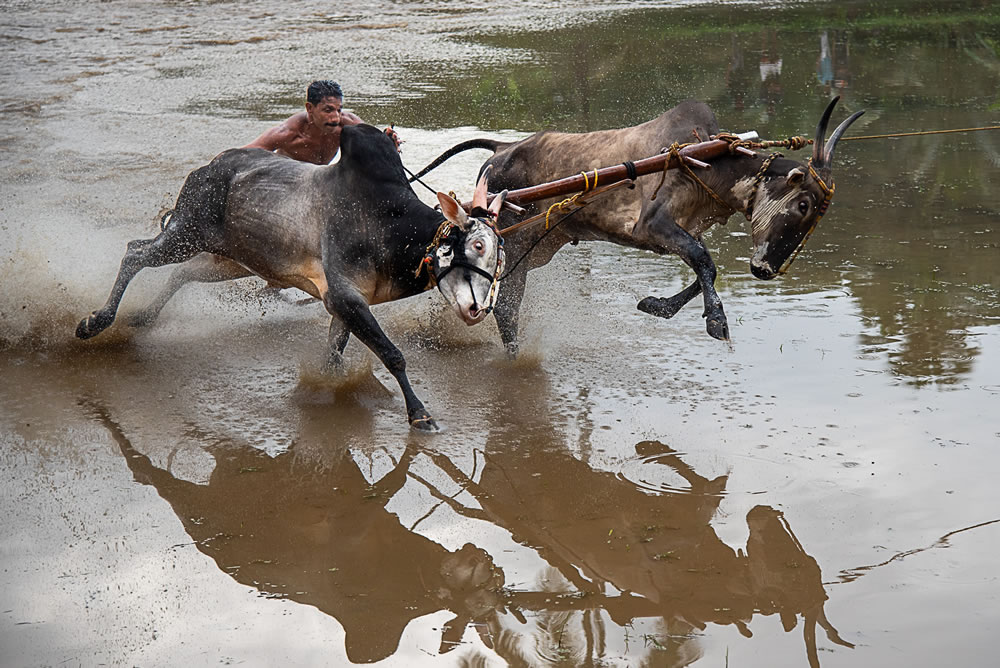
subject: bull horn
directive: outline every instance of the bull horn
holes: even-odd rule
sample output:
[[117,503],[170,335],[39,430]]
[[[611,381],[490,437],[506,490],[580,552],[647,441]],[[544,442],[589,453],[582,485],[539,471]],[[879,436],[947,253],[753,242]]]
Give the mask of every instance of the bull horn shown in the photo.
[[865,113],[863,109],[856,112],[842,122],[834,131],[827,142],[824,151],[822,162],[823,166],[827,168],[831,168],[833,159],[834,151],[839,140],[852,123]]
[[508,194],[508,190],[503,190],[502,192],[498,193],[488,207],[489,212],[495,216],[498,216],[500,211],[502,208]]
[[487,199],[487,182],[489,173],[493,165],[487,165],[483,171],[478,181],[473,197],[471,205],[473,209],[478,208],[487,209],[488,204]]
[[826,108],[817,126],[813,148],[812,161],[817,168],[823,164],[826,132],[827,127],[834,108],[841,97],[836,95],[830,102]]

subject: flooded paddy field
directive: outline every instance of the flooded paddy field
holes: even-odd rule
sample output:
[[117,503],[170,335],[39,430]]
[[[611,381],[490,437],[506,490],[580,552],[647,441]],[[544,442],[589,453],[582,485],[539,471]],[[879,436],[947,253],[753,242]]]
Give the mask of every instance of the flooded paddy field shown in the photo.
[[[1000,540],[1000,131],[843,142],[837,150],[835,202],[787,276],[765,283],[749,275],[750,231],[739,215],[708,233],[733,344],[708,338],[698,302],[666,321],[635,310],[646,295],[670,296],[692,280],[683,262],[606,244],[568,246],[529,279],[518,359],[506,358],[493,319],[467,329],[433,293],[373,309],[407,359],[410,378],[445,431],[427,436],[409,430],[396,382],[356,340],[348,344],[346,377],[321,372],[328,320],[322,309],[262,294],[260,281],[186,287],[148,330],[130,328],[126,319],[154,296],[170,269],[147,270],[129,287],[118,323],[93,341],[75,340],[75,323],[105,300],[128,240],[153,236],[188,172],[300,109],[306,84],[320,77],[341,82],[347,107],[375,125],[397,124],[405,166],[415,171],[455,142],[478,136],[511,139],[542,129],[584,131],[637,124],[690,97],[709,102],[724,128],[774,138],[810,133],[831,95],[843,96],[834,121],[865,108],[851,136],[1000,125],[1000,11],[993,2],[575,3],[376,2],[354,10],[302,2],[6,2],[0,14],[0,144],[0,369],[0,665],[92,665],[677,666],[893,666],[992,665],[1000,611],[996,555]],[[466,152],[428,176],[428,184],[469,197],[484,152]]]

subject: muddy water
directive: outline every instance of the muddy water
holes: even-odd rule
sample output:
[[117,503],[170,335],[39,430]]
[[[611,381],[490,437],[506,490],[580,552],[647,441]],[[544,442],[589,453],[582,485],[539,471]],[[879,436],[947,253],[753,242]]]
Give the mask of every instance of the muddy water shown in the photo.
[[[640,123],[688,96],[709,101],[725,127],[777,137],[810,132],[829,95],[842,94],[842,112],[867,109],[852,135],[1000,124],[1000,15],[990,2],[798,3],[776,10],[756,5],[540,3],[375,3],[363,11],[297,3],[112,2],[6,3],[0,17],[0,137],[4,150],[0,212],[0,360],[0,501],[0,662],[4,665],[336,665],[377,662],[381,665],[916,666],[991,664],[1000,609],[994,554],[1000,545],[1000,496],[997,492],[1000,388],[1000,136],[989,132],[844,143],[838,151],[837,199],[790,274],[769,284],[751,279],[747,232],[738,218],[709,234],[733,336],[731,347],[708,338],[696,304],[666,322],[635,311],[642,296],[671,294],[691,280],[682,263],[599,244],[565,249],[528,287],[522,357],[505,359],[492,322],[466,329],[430,294],[375,310],[405,354],[418,392],[448,429],[430,437],[409,432],[397,387],[370,354],[351,342],[347,377],[333,380],[318,371],[327,323],[321,310],[261,296],[258,283],[190,287],[145,331],[123,322],[91,342],[71,338],[76,321],[104,300],[127,240],[154,234],[157,211],[171,204],[187,172],[300,108],[303,86],[318,76],[340,79],[350,107],[371,123],[397,123],[406,165],[415,170],[456,141],[476,136],[515,137],[540,128],[583,130]],[[428,179],[437,187],[468,193],[481,154],[458,157]],[[149,270],[129,288],[122,319],[149,300],[166,273]]]

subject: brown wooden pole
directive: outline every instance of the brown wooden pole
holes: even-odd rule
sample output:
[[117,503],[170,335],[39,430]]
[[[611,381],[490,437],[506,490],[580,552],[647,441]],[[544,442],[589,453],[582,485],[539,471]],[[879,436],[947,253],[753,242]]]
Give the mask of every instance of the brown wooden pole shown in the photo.
[[[580,174],[541,184],[511,191],[507,195],[507,201],[516,205],[522,205],[541,200],[583,191],[589,187],[594,188],[594,173],[592,169],[586,173],[586,177]],[[689,145],[678,150],[682,159],[689,158],[700,161],[708,161],[726,154],[730,152],[730,142],[718,139]],[[634,162],[636,176],[651,174],[679,166],[676,160],[671,161],[671,153],[664,153]],[[629,170],[624,164],[597,169],[597,185],[606,185],[629,178]]]

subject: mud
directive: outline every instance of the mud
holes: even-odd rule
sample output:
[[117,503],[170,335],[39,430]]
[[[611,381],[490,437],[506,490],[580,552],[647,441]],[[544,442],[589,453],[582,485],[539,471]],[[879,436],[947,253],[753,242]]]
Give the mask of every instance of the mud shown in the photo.
[[[880,666],[989,665],[1000,609],[994,554],[1000,545],[1000,513],[994,473],[1000,463],[1000,272],[1000,136],[990,132],[842,143],[837,156],[837,196],[788,276],[764,284],[749,276],[747,228],[738,216],[708,235],[733,338],[731,347],[707,337],[697,303],[667,321],[635,310],[647,295],[669,296],[691,281],[680,262],[602,244],[570,246],[531,278],[525,302],[523,354],[507,360],[492,321],[467,329],[433,293],[375,310],[406,357],[415,388],[446,431],[430,436],[410,432],[396,383],[354,340],[344,378],[321,372],[327,321],[319,305],[300,306],[260,293],[261,282],[186,287],[148,330],[129,328],[125,319],[150,299],[168,270],[145,271],[128,289],[119,323],[91,342],[73,338],[76,321],[105,300],[127,240],[151,236],[189,171],[299,109],[305,84],[318,77],[339,79],[349,108],[376,125],[397,124],[406,166],[415,171],[457,141],[479,136],[512,139],[536,129],[586,130],[641,122],[689,96],[709,101],[725,127],[776,137],[809,133],[830,94],[841,93],[843,112],[868,109],[852,135],[1000,124],[1000,17],[991,3],[799,3],[774,9],[706,3],[514,3],[375,3],[354,11],[297,3],[8,2],[0,18],[0,141],[6,158],[0,164],[0,476],[0,662],[4,665],[379,665]],[[468,153],[429,175],[429,184],[469,196],[482,153]]]

